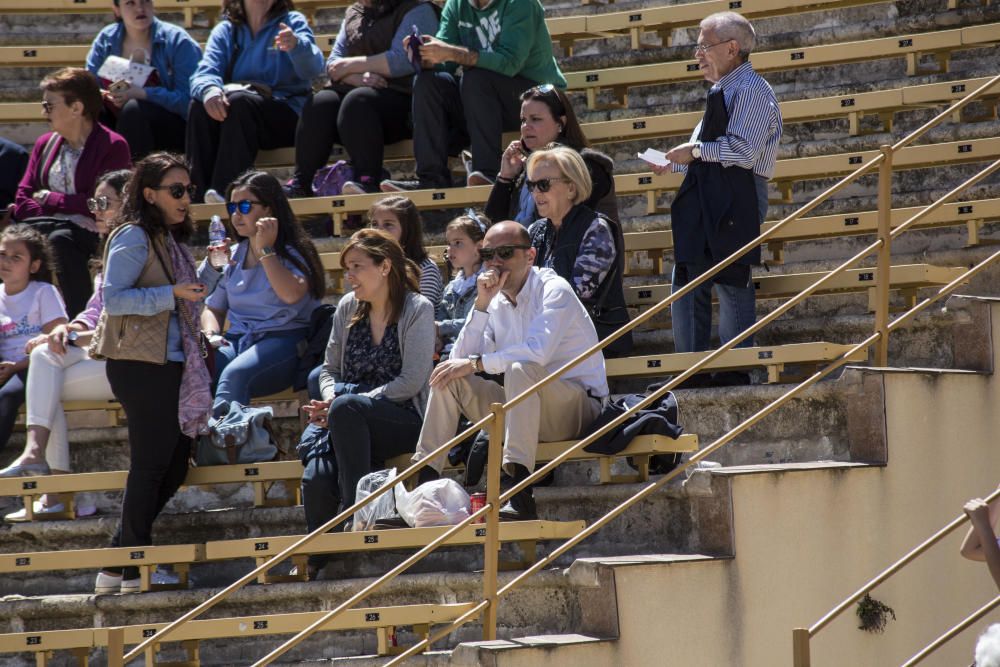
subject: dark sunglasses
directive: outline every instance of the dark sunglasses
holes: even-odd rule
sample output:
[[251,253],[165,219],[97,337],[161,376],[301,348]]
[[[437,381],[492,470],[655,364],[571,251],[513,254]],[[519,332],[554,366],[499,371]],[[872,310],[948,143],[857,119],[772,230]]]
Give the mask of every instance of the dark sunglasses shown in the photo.
[[496,246],[495,248],[488,248],[484,247],[479,249],[479,254],[482,261],[489,261],[496,257],[504,261],[511,259],[516,249],[525,250],[532,248],[530,245],[518,244]]
[[180,183],[173,183],[173,184],[162,186],[154,186],[150,189],[159,190],[167,190],[172,198],[179,200],[183,198],[185,192],[193,199],[198,191],[194,184],[189,184],[186,186]]
[[47,114],[51,113],[55,105],[51,102],[43,100],[41,104],[44,113]]
[[525,179],[525,185],[529,192],[534,192],[536,189],[544,194],[550,191],[552,181],[559,181],[568,182],[568,179],[562,178],[544,178],[536,181]]
[[555,86],[550,83],[545,83],[531,88],[531,91],[539,94],[546,95],[551,93],[555,90]]
[[242,214],[247,216],[254,205],[262,205],[261,202],[245,199],[238,202],[226,202],[226,208],[230,216],[233,215],[237,210]]
[[87,207],[90,212],[95,213],[99,211],[107,211],[108,209],[114,202],[106,196],[101,196],[87,199]]

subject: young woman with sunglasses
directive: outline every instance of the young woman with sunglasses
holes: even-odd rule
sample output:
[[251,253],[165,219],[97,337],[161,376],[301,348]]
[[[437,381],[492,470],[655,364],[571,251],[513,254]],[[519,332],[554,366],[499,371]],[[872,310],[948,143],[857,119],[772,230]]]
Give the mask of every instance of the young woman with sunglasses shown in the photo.
[[[0,477],[67,473],[72,470],[70,459],[65,415],[61,407],[61,402],[77,400],[115,400],[106,377],[105,362],[89,358],[86,351],[103,308],[102,275],[99,271],[94,279],[94,291],[85,309],[67,324],[60,324],[47,334],[42,334],[28,341],[26,349],[30,354],[26,387],[26,441],[22,453],[6,468],[0,471]],[[106,237],[119,212],[123,187],[132,174],[129,170],[118,170],[102,175],[99,179],[93,197],[88,200],[88,208],[94,215],[99,234]],[[61,512],[65,509],[58,497],[45,494],[36,503],[34,514]],[[94,504],[82,502],[77,498],[77,516],[85,516],[94,512]],[[24,520],[26,512],[22,509],[4,517],[8,521]]]
[[94,216],[88,209],[87,201],[100,174],[130,167],[129,147],[125,139],[97,122],[103,106],[99,85],[93,74],[81,68],[64,68],[46,76],[42,81],[42,112],[52,127],[52,132],[44,134],[36,141],[15,198],[14,220],[30,223],[48,238],[55,257],[57,279],[69,313],[76,313],[84,309],[91,294],[91,281],[87,263],[98,246],[98,232]]
[[[205,430],[211,403],[210,381],[197,324],[205,288],[197,279],[194,260],[184,243],[195,227],[189,213],[193,189],[186,161],[179,155],[156,152],[138,163],[126,188],[120,225],[111,232],[105,251],[104,311],[89,350],[94,358],[106,358],[106,372],[110,386],[123,407],[128,421],[130,465],[122,506],[120,524],[110,546],[142,546],[152,544],[153,521],[186,478],[192,439]],[[139,592],[140,582],[136,567],[118,567],[101,570],[95,582],[95,593]]]
[[[247,405],[251,398],[277,393],[292,385],[298,364],[298,348],[306,339],[312,313],[325,293],[325,277],[317,251],[295,217],[279,181],[267,172],[251,171],[242,175],[229,186],[227,194],[231,224],[239,241],[215,289],[207,299],[201,322],[203,330],[215,346],[216,386],[213,413],[217,417],[226,414],[232,401]],[[229,329],[222,334],[223,325],[228,317]]]
[[513,219],[527,227],[539,217],[531,195],[524,186],[525,175],[524,164],[532,153],[553,144],[563,145],[578,152],[585,162],[592,184],[591,191],[584,203],[590,208],[615,221],[619,220],[613,173],[615,164],[608,156],[589,147],[569,99],[565,93],[550,84],[532,87],[521,95],[521,138],[510,143],[503,154],[499,173],[486,205],[485,213],[492,220]]
[[[622,282],[624,271],[624,240],[618,222],[596,212],[586,204],[592,185],[586,163],[578,152],[568,147],[557,146],[534,152],[527,161],[525,187],[530,192],[540,218],[528,228],[532,246],[536,249],[535,266],[553,269],[571,284],[575,292],[588,311],[597,331],[598,339],[603,339],[626,323],[629,317],[625,302]],[[604,350],[606,357],[626,355],[633,345],[630,333],[616,340]]]

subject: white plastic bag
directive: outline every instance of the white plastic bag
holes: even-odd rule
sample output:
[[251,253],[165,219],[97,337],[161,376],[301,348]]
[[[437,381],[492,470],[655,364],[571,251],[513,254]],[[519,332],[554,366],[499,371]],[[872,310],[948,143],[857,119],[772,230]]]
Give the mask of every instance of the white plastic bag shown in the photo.
[[411,492],[407,492],[401,485],[397,485],[395,491],[396,508],[402,518],[412,527],[421,527],[455,525],[470,515],[470,496],[459,483],[451,479],[444,478],[422,484]]
[[[352,531],[362,531],[373,530],[375,522],[379,520],[396,516],[396,500],[392,492],[387,492],[355,513],[353,520]],[[388,470],[376,471],[365,475],[359,480],[356,490],[356,502],[362,501],[382,486],[390,479],[396,476],[396,467]],[[396,488],[401,488],[401,483]]]

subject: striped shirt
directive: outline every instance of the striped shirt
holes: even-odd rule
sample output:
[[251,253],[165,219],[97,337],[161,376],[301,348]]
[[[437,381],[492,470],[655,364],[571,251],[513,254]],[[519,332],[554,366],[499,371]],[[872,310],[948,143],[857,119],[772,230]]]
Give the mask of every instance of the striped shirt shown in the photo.
[[[712,89],[721,87],[729,118],[726,134],[715,141],[701,141],[701,161],[721,163],[725,167],[735,166],[753,170],[754,174],[770,180],[774,171],[777,149],[782,130],[782,118],[776,97],[770,85],[754,71],[750,62],[746,62],[722,78]],[[692,133],[690,141],[697,142],[702,127],[700,121]],[[671,171],[686,172],[686,166],[674,163]]]
[[443,280],[439,268],[432,258],[428,256],[418,265],[421,273],[420,278],[420,294],[426,298],[436,307],[440,301],[443,293]]

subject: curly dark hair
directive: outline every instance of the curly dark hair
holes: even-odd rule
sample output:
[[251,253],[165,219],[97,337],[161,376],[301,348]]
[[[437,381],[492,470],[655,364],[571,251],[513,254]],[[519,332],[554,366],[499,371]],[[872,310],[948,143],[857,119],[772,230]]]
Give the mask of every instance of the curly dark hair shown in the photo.
[[[269,208],[273,217],[278,220],[278,228],[275,251],[279,256],[287,260],[307,276],[310,294],[319,300],[326,292],[325,273],[318,252],[293,212],[279,180],[269,173],[262,171],[249,170],[241,175],[227,187],[225,199],[229,200],[233,191],[237,189],[249,189],[261,204]],[[295,250],[299,257],[290,252],[290,248]],[[241,243],[249,243],[245,238]]]
[[[243,0],[223,0],[222,5],[222,12],[223,18],[227,19],[235,25],[244,24],[247,22],[247,18],[243,3]],[[266,18],[270,20],[295,9],[293,0],[274,0]]]
[[0,234],[0,240],[18,242],[22,243],[26,246],[31,262],[40,260],[39,270],[30,273],[30,280],[49,283],[53,283],[53,253],[48,239],[31,225],[22,223],[9,225]]
[[158,207],[145,199],[145,188],[155,188],[161,185],[164,177],[171,170],[178,168],[190,174],[190,167],[183,156],[166,152],[152,153],[134,166],[132,175],[123,192],[123,205],[115,226],[123,224],[134,224],[143,228],[151,238],[170,232],[174,239],[180,242],[186,242],[194,232],[194,223],[189,213],[180,225],[167,225]]

